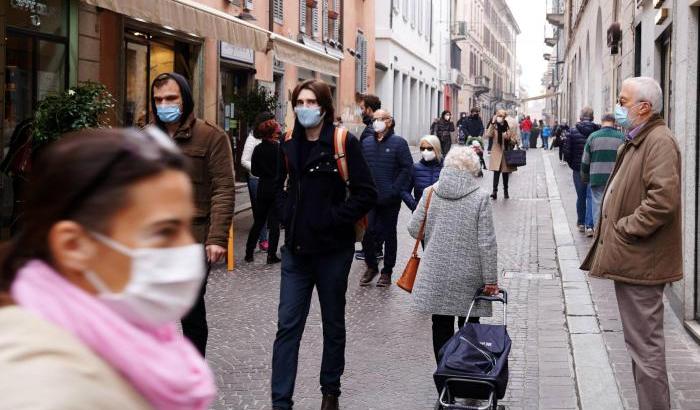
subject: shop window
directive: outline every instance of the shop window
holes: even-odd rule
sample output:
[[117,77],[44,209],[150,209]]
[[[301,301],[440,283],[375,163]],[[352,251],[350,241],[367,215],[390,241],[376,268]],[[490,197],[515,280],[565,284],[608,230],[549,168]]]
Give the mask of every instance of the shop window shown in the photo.
[[8,24],[16,28],[28,30],[33,32],[63,37],[67,36],[68,0],[43,0],[39,1],[15,0],[9,0],[9,6],[7,10],[6,20]]
[[660,56],[660,75],[659,82],[661,86],[663,95],[663,110],[661,113],[666,122],[672,130],[674,126],[672,117],[673,111],[673,88],[672,71],[673,67],[672,63],[673,59],[672,50],[671,29],[669,28],[659,39],[657,42],[657,46]]
[[168,38],[163,38],[146,33],[128,29],[125,38],[125,91],[123,125],[142,127],[150,122],[150,85],[153,79],[162,73],[171,72],[179,73],[189,80],[192,86],[192,64],[190,58],[193,54],[192,45]]

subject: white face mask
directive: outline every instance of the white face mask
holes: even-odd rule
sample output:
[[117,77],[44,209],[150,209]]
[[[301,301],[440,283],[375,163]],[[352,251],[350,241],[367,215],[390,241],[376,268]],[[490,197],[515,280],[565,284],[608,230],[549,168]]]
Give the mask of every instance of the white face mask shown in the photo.
[[435,159],[436,157],[436,155],[434,151],[431,151],[425,150],[420,152],[424,160],[428,162],[429,162]]
[[374,130],[378,133],[381,133],[385,131],[386,129],[386,124],[384,121],[380,120],[376,120],[373,122],[373,126]]
[[166,248],[143,248],[131,249],[99,233],[91,233],[95,238],[110,248],[131,258],[131,277],[124,289],[118,294],[108,288],[97,273],[90,271],[86,271],[86,279],[98,290],[100,300],[111,309],[128,321],[141,326],[157,326],[180,320],[189,310],[194,303],[202,285],[205,274],[205,264],[204,247],[200,244]]
[[500,125],[501,122],[502,124],[504,120],[503,117],[497,117],[496,120]]

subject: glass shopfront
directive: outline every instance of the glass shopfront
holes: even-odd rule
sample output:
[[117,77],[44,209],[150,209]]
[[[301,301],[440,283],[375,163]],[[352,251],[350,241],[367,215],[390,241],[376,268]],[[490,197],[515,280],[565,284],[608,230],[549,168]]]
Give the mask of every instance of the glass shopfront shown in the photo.
[[69,5],[67,0],[10,0],[5,17],[7,26],[4,38],[5,54],[4,112],[2,125],[3,147],[8,145],[17,125],[32,118],[34,109],[38,101],[48,94],[64,91],[68,85],[68,13]]
[[199,47],[193,43],[157,30],[149,30],[141,28],[127,28],[125,35],[125,81],[123,126],[129,126],[144,127],[150,120],[150,85],[153,79],[162,73],[171,72],[179,73],[189,80],[193,87],[195,61]]

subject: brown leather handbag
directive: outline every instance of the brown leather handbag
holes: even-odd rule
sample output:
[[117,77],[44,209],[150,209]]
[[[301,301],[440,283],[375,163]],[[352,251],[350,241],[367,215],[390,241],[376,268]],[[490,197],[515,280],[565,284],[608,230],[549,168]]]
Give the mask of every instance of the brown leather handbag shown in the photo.
[[412,254],[408,261],[400,279],[396,283],[398,287],[410,293],[411,293],[413,288],[420,262],[421,259],[418,255],[418,247],[423,239],[426,221],[433,191],[432,187],[428,189],[425,210],[425,215],[420,227],[416,240]]

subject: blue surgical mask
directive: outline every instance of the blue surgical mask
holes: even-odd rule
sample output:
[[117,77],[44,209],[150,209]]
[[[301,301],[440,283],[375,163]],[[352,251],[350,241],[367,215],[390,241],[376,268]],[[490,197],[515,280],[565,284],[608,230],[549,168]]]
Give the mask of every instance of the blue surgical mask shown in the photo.
[[321,110],[319,106],[313,107],[296,106],[294,110],[301,125],[305,128],[313,128],[319,125],[324,115],[321,114]]
[[182,114],[179,106],[175,105],[160,105],[156,107],[157,111],[158,118],[164,123],[168,124],[169,123],[173,123],[179,120]]
[[615,117],[617,124],[624,128],[631,128],[632,125],[628,115],[629,115],[629,110],[625,107],[624,107],[619,104],[617,104],[615,108]]

